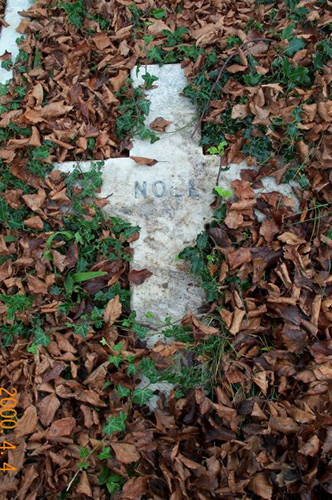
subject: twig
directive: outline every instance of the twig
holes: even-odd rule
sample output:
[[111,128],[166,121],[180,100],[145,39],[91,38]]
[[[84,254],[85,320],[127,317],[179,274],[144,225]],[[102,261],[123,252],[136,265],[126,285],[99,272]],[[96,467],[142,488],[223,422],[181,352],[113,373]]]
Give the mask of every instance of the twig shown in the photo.
[[191,137],[193,137],[197,131],[204,117],[209,106],[210,101],[213,93],[216,87],[219,82],[223,72],[229,63],[238,52],[240,50],[246,47],[248,44],[261,42],[266,42],[270,43],[274,41],[267,38],[257,38],[244,42],[240,47],[236,47],[220,68],[218,73],[217,78],[212,87],[210,91],[208,99],[197,123],[192,133]]
[[[104,443],[107,437],[106,435],[90,452],[86,458],[86,460],[90,458],[93,453]],[[72,485],[76,478],[82,470],[80,469],[78,469],[71,480],[66,489],[66,491],[69,491]]]

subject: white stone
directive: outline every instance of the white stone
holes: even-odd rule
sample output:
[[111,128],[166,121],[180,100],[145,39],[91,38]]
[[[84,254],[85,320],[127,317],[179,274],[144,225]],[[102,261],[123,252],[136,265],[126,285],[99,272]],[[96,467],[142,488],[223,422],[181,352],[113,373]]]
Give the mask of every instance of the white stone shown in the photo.
[[162,393],[168,400],[171,391],[174,389],[174,385],[168,382],[163,382],[151,383],[150,379],[145,376],[144,374],[140,374],[140,381],[139,385],[137,385],[136,389],[149,389],[154,393],[158,393],[160,394],[155,394],[147,401],[146,405],[152,413],[157,407],[158,400],[159,400]]
[[[22,19],[18,12],[27,10],[31,4],[33,0],[7,0],[6,3],[5,15],[4,19],[9,25],[9,26],[1,28],[0,41],[0,55],[3,55],[6,51],[11,53],[13,64],[19,52],[19,48],[15,41],[22,35],[16,31]],[[5,84],[12,79],[12,70],[7,70],[4,68],[0,67],[0,83]]]

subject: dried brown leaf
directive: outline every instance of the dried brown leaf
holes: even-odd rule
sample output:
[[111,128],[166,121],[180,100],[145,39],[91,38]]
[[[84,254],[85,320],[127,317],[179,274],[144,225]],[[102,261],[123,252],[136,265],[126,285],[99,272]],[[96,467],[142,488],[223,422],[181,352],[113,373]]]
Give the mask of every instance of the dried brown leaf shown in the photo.
[[137,270],[131,269],[128,276],[130,282],[136,285],[140,285],[141,284],[153,274],[148,270],[146,269],[141,270]]
[[263,472],[259,472],[252,478],[249,485],[249,489],[257,495],[262,498],[266,500],[272,500],[273,489],[267,473]]
[[26,435],[34,433],[37,429],[37,425],[38,421],[37,411],[35,406],[31,405],[31,406],[27,408],[24,412],[22,417],[18,421],[15,432],[17,437],[21,438]]
[[157,160],[144,157],[130,156],[131,159],[135,161],[136,164],[147,166],[152,166],[159,162]]
[[109,323],[110,327],[121,315],[122,311],[122,306],[120,302],[120,298],[119,295],[117,295],[109,301],[104,312],[104,313],[103,317],[105,322]]
[[115,453],[116,457],[118,461],[124,464],[130,464],[135,462],[139,460],[140,458],[140,454],[137,450],[135,445],[127,443],[111,443],[111,446]]
[[157,131],[161,132],[165,132],[166,129],[172,122],[165,119],[161,117],[156,117],[150,124],[150,128]]
[[75,418],[71,417],[67,417],[54,421],[50,428],[48,430],[46,435],[47,439],[53,440],[57,440],[60,437],[71,435],[72,432],[75,427],[76,423],[76,422]]

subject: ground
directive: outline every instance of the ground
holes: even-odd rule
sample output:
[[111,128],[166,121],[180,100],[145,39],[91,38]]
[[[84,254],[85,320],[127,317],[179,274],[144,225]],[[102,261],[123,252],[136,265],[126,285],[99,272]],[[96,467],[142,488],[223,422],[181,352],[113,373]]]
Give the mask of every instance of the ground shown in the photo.
[[[2,442],[0,499],[192,499],[324,499],[332,496],[331,337],[332,314],[331,281],[332,234],[331,230],[332,24],[331,1],[282,0],[134,2],[129,0],[71,1],[44,0],[34,3],[19,27],[19,55],[14,64],[13,82],[0,86],[0,193],[0,302],[1,328],[0,381]],[[131,243],[139,237],[138,229],[114,217],[105,217],[102,209],[108,201],[97,198],[101,185],[99,160],[129,155],[134,135],[154,142],[158,134],[143,124],[149,108],[143,91],[155,82],[148,75],[143,89],[133,89],[127,76],[136,64],[182,62],[189,80],[183,94],[198,106],[204,152],[219,155],[221,168],[246,160],[248,166],[231,185],[235,195],[219,188],[215,191],[214,218],[192,247],[184,249],[180,257],[188,262],[206,293],[206,303],[200,314],[189,314],[179,323],[166,318],[162,331],[167,339],[147,348],[147,328],[129,308],[130,283],[138,284],[148,278],[148,270],[130,271]],[[256,194],[266,176],[273,176],[277,183],[295,181],[294,193],[300,202],[296,210],[293,199],[275,192]],[[51,169],[55,161],[95,159],[88,174],[77,169],[67,176]],[[2,66],[8,69],[13,65],[9,54],[2,56]],[[154,391],[159,383],[172,389],[164,394]]]

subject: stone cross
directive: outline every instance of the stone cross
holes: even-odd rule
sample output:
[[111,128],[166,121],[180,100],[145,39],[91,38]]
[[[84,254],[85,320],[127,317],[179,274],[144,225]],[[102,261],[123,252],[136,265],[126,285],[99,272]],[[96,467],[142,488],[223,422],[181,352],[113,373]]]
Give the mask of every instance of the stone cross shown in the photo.
[[[171,122],[164,133],[159,133],[160,139],[155,144],[135,138],[130,155],[134,157],[144,157],[157,160],[156,164],[152,166],[140,165],[130,158],[110,159],[105,161],[103,169],[103,184],[100,196],[104,197],[112,194],[109,205],[105,207],[106,212],[140,226],[140,238],[132,244],[134,255],[131,265],[134,270],[147,269],[153,273],[142,285],[132,285],[131,296],[131,308],[137,312],[138,319],[147,323],[146,312],[152,312],[153,318],[148,321],[160,323],[167,317],[171,316],[173,320],[179,320],[189,310],[195,310],[203,303],[204,293],[191,275],[183,269],[183,263],[176,260],[177,255],[187,246],[193,245],[198,234],[204,229],[204,225],[211,220],[212,215],[210,205],[213,200],[212,191],[216,182],[220,162],[218,158],[204,155],[199,144],[199,131],[193,140],[191,136],[197,120],[197,109],[181,93],[187,83],[184,71],[179,64],[162,66],[152,65],[147,66],[148,73],[158,77],[153,89],[147,91],[147,97],[151,103],[150,112],[146,120],[147,127],[156,117],[161,117]],[[134,68],[131,75],[135,87],[144,83],[142,77],[145,73],[145,66],[138,71]],[[76,164],[71,162],[54,166],[69,172]],[[82,162],[79,167],[83,170],[88,168],[90,162]]]

